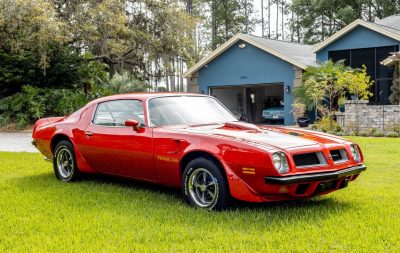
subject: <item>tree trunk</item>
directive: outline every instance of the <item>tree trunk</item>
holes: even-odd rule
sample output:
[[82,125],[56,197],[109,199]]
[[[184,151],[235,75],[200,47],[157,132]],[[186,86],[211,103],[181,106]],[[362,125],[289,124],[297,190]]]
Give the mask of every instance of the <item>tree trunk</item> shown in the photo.
[[295,41],[294,40],[294,13],[295,12],[291,11],[291,32],[290,30],[291,34],[291,42]]
[[249,21],[248,12],[248,4],[247,0],[245,0],[245,33],[248,34],[248,19]]
[[300,33],[299,17],[300,16],[296,14],[296,24],[297,40],[299,44],[301,42]]
[[264,37],[264,29],[265,31],[264,24],[264,0],[261,0],[261,25],[262,33],[262,37]]
[[281,34],[282,40],[286,40],[284,38],[284,12],[285,4],[284,0],[282,0],[281,11],[281,24],[282,36]]
[[212,46],[212,50],[215,50],[216,48],[217,43],[216,42],[217,34],[217,30],[216,13],[216,5],[217,7],[216,1],[218,0],[212,0],[212,39],[211,37],[212,43],[211,41]]
[[276,9],[277,7],[276,12],[277,12],[276,17],[276,39],[279,39],[279,0],[276,0]]
[[268,0],[268,38],[271,38],[271,8],[270,10],[271,6],[271,0]]

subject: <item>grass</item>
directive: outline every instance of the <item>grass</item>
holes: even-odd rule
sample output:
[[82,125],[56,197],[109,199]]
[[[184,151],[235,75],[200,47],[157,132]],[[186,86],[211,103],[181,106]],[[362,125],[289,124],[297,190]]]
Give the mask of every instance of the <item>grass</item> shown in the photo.
[[94,176],[75,183],[62,183],[55,180],[50,163],[44,162],[40,154],[16,153],[0,153],[0,252],[196,252],[214,251],[219,252],[400,252],[400,139],[352,137],[363,149],[368,170],[347,188],[325,196],[307,200],[260,204],[242,204],[230,211],[217,213],[193,209],[184,204],[178,191],[133,182]]

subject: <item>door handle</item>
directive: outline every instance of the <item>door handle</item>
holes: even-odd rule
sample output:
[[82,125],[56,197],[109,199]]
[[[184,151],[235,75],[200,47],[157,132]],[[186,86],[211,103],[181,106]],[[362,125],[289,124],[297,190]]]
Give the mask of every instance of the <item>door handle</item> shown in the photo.
[[93,136],[93,132],[87,131],[85,131],[85,134],[89,137]]

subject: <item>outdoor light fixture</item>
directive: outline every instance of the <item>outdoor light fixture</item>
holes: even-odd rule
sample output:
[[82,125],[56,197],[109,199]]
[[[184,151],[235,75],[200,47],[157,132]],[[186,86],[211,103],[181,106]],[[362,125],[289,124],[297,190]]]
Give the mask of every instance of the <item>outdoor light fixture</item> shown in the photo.
[[291,92],[291,88],[288,84],[286,87],[286,92],[289,93]]
[[239,48],[243,49],[244,47],[245,49],[246,45],[245,43],[241,43],[240,45],[239,43]]

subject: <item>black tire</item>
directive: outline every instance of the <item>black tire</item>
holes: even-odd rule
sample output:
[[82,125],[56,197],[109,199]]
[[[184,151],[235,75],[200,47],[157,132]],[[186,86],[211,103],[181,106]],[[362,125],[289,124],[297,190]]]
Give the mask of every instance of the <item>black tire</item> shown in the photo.
[[229,191],[229,187],[226,178],[222,173],[218,165],[211,160],[204,158],[196,158],[188,163],[182,175],[182,189],[185,200],[190,206],[212,210],[224,210],[230,206],[232,199]]
[[[54,154],[53,163],[54,172],[57,179],[61,181],[68,182],[76,181],[80,176],[79,170],[77,166],[75,153],[73,145],[70,142],[63,140],[56,145]],[[61,160],[64,159],[64,162]]]

